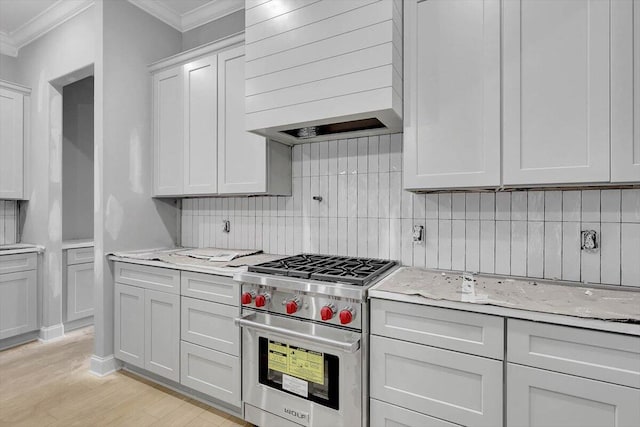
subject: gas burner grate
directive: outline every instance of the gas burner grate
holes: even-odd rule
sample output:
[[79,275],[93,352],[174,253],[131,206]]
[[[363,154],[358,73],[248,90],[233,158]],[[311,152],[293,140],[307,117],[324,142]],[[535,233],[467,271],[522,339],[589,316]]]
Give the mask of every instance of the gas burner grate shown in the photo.
[[395,265],[394,261],[375,259],[307,254],[302,254],[248,267],[249,271],[270,274],[334,282],[343,282],[362,286],[369,283],[378,276]]

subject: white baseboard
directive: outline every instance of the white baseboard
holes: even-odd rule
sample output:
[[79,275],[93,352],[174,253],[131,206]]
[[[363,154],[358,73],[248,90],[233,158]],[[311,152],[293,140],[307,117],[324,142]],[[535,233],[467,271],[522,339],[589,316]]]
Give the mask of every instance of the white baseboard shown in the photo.
[[120,369],[122,364],[112,355],[105,357],[101,357],[96,355],[92,355],[90,361],[90,372],[94,375],[101,377],[108,375]]
[[41,327],[38,340],[45,343],[64,337],[64,326],[63,323],[47,327]]

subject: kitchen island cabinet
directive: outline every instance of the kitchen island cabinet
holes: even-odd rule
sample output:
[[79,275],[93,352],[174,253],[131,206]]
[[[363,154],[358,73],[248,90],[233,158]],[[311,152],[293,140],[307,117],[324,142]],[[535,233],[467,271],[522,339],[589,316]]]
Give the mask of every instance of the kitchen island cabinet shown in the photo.
[[244,46],[240,44],[243,40],[243,35],[208,44],[166,59],[150,66],[153,87],[154,197],[178,197],[229,194],[291,195],[291,148],[283,144],[260,137],[245,130],[244,113]]

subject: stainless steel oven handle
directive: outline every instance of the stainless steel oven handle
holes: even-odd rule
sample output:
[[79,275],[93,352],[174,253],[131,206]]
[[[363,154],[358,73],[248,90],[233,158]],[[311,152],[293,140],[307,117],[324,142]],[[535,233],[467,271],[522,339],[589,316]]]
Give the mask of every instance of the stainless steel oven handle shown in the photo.
[[339,341],[319,336],[311,336],[307,334],[275,326],[268,325],[250,320],[248,319],[255,317],[255,313],[250,313],[239,318],[234,318],[234,324],[251,329],[262,331],[275,333],[308,341],[319,344],[336,348],[348,353],[354,353],[360,349],[360,339],[350,342]]

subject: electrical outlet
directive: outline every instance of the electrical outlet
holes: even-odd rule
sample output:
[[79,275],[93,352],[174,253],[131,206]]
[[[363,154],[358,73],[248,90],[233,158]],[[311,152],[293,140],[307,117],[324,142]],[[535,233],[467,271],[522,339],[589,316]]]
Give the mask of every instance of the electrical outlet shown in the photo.
[[223,232],[228,233],[229,233],[231,228],[231,224],[229,220],[223,220]]
[[595,251],[598,247],[598,233],[594,230],[582,230],[581,233],[581,250]]
[[414,225],[413,230],[413,240],[414,244],[418,244],[424,241],[424,226],[420,225]]

